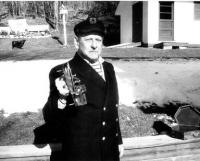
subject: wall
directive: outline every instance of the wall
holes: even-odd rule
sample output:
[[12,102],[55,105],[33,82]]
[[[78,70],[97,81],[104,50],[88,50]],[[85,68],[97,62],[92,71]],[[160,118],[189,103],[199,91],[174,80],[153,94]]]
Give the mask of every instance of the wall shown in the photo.
[[200,33],[200,20],[195,20],[194,17],[194,3],[192,2],[188,2],[182,1],[184,2],[176,1],[174,5],[175,9],[174,10],[174,40],[178,42],[187,42],[191,44],[200,44],[200,37],[199,39]]
[[159,4],[157,0],[153,1],[148,1],[148,12],[147,17],[148,15],[147,21],[148,19],[147,24],[147,29],[148,27],[147,34],[147,38],[148,36],[147,42],[145,42],[143,43],[153,44],[158,42],[159,34]]

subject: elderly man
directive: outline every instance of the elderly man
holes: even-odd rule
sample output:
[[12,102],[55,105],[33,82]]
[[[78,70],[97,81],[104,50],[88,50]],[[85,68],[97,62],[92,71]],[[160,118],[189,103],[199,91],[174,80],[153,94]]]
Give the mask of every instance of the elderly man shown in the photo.
[[[118,161],[123,154],[123,148],[118,115],[118,92],[117,83],[113,66],[104,60],[100,55],[102,51],[104,32],[104,27],[103,23],[95,18],[88,18],[88,19],[77,24],[74,29],[75,35],[75,46],[77,49],[75,56],[68,62],[57,66],[52,69],[49,76],[50,80],[50,92],[48,100],[43,109],[43,113],[45,122],[59,130],[53,133],[57,132],[60,137],[60,141],[63,145],[59,151],[52,151],[51,160],[80,161]],[[72,91],[80,88],[79,93]],[[70,75],[72,79],[70,83]]]

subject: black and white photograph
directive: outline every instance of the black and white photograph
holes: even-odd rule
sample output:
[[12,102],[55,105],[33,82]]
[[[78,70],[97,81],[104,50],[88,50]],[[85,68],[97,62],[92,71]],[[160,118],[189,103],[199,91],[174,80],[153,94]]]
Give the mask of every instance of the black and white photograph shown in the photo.
[[0,161],[199,161],[200,155],[200,1],[182,0],[112,1],[62,1],[58,0],[44,1],[0,1]]

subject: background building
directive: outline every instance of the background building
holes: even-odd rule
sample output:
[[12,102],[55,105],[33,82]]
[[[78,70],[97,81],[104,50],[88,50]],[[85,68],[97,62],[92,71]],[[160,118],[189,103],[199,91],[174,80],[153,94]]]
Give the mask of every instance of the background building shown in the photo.
[[121,36],[120,42],[123,43],[138,42],[142,42],[143,45],[148,46],[152,46],[161,42],[173,42],[193,44],[200,44],[200,1],[179,1],[181,0],[173,1],[161,1],[156,0],[152,1],[121,1],[118,6],[116,11],[116,15],[120,15],[120,38]]

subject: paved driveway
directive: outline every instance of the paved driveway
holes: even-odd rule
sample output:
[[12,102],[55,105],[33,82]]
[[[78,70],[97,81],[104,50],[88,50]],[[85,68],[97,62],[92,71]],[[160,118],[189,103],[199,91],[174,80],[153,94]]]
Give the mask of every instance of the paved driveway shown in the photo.
[[[127,105],[134,106],[133,102],[137,100],[149,101],[154,102],[161,106],[169,101],[178,101],[191,103],[200,106],[200,60],[188,60],[178,59],[180,60],[160,61],[124,61],[120,60],[110,61],[114,64],[117,75],[120,98],[120,103]],[[0,109],[4,109],[8,113],[27,111],[36,111],[43,107],[47,99],[49,90],[49,84],[48,75],[49,71],[52,67],[65,61],[66,60],[38,60],[36,61],[21,61],[17,62],[9,61],[0,63]]]

